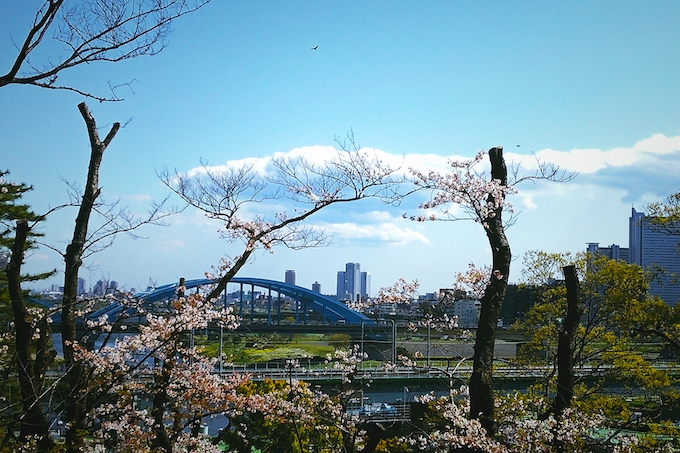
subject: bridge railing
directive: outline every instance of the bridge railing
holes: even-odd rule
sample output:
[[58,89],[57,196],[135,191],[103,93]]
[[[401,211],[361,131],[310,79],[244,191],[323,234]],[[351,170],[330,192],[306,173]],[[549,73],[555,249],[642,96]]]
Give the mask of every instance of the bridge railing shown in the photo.
[[[220,369],[215,369],[215,373],[224,375],[237,374],[248,374],[252,380],[259,381],[267,379],[275,380],[326,381],[341,380],[347,375],[345,371],[331,367],[315,368],[287,368],[274,363],[263,365],[236,365],[224,366]],[[467,379],[471,374],[473,368],[469,365],[459,367],[455,370],[433,367],[427,368],[399,367],[387,369],[379,367],[368,367],[360,369],[354,379],[388,380],[415,380],[460,378]],[[494,368],[494,376],[502,378],[542,378],[553,369],[549,367],[519,368],[507,366]],[[575,369],[575,373],[580,376],[594,376],[607,374],[610,370],[600,367],[582,367]],[[666,372],[675,376],[680,376],[680,364],[660,362],[653,365],[655,369]],[[51,370],[46,373],[46,380],[54,380],[63,378],[65,370]]]
[[[253,380],[261,381],[266,379],[279,380],[288,380],[293,379],[301,381],[330,380],[340,380],[347,375],[345,371],[331,367],[315,368],[287,368],[283,366],[243,366],[224,367],[221,372],[225,374],[234,373],[249,374]],[[472,365],[463,365],[454,369],[434,366],[418,368],[408,367],[392,367],[388,369],[380,367],[371,367],[361,368],[354,379],[395,380],[469,378],[472,372]],[[541,378],[552,371],[552,367],[537,367],[529,368],[506,366],[494,368],[494,376],[505,378],[530,378]],[[574,368],[577,376],[594,376],[607,374],[610,370],[597,366]],[[680,367],[674,363],[657,363],[653,368],[677,375],[680,374]]]

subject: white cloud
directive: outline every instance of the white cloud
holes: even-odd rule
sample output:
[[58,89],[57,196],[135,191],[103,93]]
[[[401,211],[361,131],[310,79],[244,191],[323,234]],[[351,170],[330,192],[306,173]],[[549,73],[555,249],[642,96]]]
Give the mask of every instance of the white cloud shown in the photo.
[[318,226],[323,229],[328,233],[340,238],[345,239],[375,240],[402,245],[413,242],[429,243],[429,241],[423,234],[408,228],[401,228],[391,223],[362,224],[352,223],[330,223]]
[[251,157],[235,160],[230,160],[221,165],[207,165],[193,168],[186,172],[187,177],[194,177],[204,175],[207,171],[218,172],[225,172],[229,170],[251,167],[255,173],[264,175],[270,172],[271,156],[264,157]]
[[[292,159],[303,158],[312,164],[321,166],[325,163],[336,159],[341,151],[332,146],[313,145],[294,148],[284,152],[275,152],[272,156],[254,157],[228,161],[221,165],[210,165],[192,168],[186,172],[187,176],[192,177],[205,174],[208,169],[217,172],[241,168],[245,166],[252,166],[255,171],[260,174],[266,174],[273,170],[272,159],[281,158],[288,158]],[[395,169],[397,174],[407,174],[410,168],[416,168],[422,171],[446,171],[450,169],[449,160],[467,160],[471,157],[453,155],[449,156],[443,156],[430,153],[398,155],[376,148],[361,148],[358,152],[362,152]],[[487,165],[483,161],[482,166]]]
[[360,215],[361,218],[369,221],[380,222],[392,221],[396,219],[390,212],[386,211],[371,211]]
[[[560,151],[549,148],[538,151],[535,154],[538,159],[544,162],[558,165],[563,169],[569,171],[575,171],[582,174],[591,174],[610,167],[627,167],[644,160],[656,160],[656,156],[674,153],[680,153],[680,136],[667,137],[663,134],[655,134],[650,137],[639,141],[629,148],[621,147],[605,150],[595,148],[583,149],[573,149],[569,151]],[[506,156],[508,161],[521,162],[522,167],[530,169],[536,169],[536,161],[525,156],[509,152]]]
[[[563,197],[574,197],[574,193],[586,187],[585,196],[598,198],[603,192],[599,189],[615,187],[622,189],[624,194],[631,191],[630,172],[641,167],[647,176],[656,170],[668,172],[675,153],[680,154],[680,136],[667,137],[661,133],[638,141],[630,147],[621,147],[604,150],[595,148],[576,149],[561,151],[549,148],[537,152],[536,157],[542,161],[555,164],[567,171],[576,171],[582,176],[567,184],[551,184],[521,185],[519,193],[509,199],[522,211],[533,212],[549,210],[554,201]],[[407,210],[409,214],[428,215],[413,205],[394,210],[371,210],[363,212],[358,204],[352,215],[352,222],[342,222],[348,218],[344,210],[342,220],[338,222],[337,211],[329,210],[318,227],[342,240],[368,240],[386,244],[419,244],[436,242],[422,233],[426,228],[419,225],[415,229],[400,227],[401,214]],[[473,156],[442,156],[430,153],[397,155],[379,149],[363,148],[365,152],[373,153],[381,162],[399,169],[399,173],[407,173],[409,168],[446,172],[450,170],[449,160],[468,160]],[[266,157],[230,161],[221,167],[251,165],[259,171],[270,170],[272,157],[304,158],[313,163],[320,165],[335,158],[339,151],[333,146],[303,146]],[[518,163],[521,172],[529,173],[536,168],[536,159],[531,155],[505,152],[507,163]],[[281,200],[277,206],[254,206],[242,214],[246,217],[254,213],[271,215],[273,211],[283,211],[292,209]],[[485,158],[479,165],[479,171],[488,170],[488,162]],[[216,224],[202,216],[200,222]],[[580,202],[587,202],[579,197]]]
[[30,253],[30,258],[35,260],[44,261],[49,261],[53,258],[48,255],[43,253],[32,253],[31,255]]
[[652,137],[638,141],[634,147],[635,150],[654,154],[667,154],[680,151],[680,136],[667,137],[663,134],[654,134]]
[[524,209],[535,209],[538,207],[534,202],[532,197],[530,196],[525,196],[522,201]]
[[295,148],[287,152],[278,152],[274,153],[274,158],[303,158],[313,164],[320,165],[336,158],[339,152],[335,147],[329,146],[313,145],[315,146],[306,146]]

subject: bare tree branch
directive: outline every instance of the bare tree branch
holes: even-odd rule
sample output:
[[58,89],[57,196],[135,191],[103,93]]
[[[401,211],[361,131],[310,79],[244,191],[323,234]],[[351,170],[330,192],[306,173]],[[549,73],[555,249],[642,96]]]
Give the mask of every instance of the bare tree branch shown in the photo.
[[[280,156],[271,158],[265,170],[246,164],[239,167],[209,167],[203,162],[201,171],[193,175],[185,175],[165,169],[159,173],[159,178],[188,204],[202,211],[207,217],[224,222],[221,232],[222,237],[231,241],[243,241],[244,247],[242,254],[234,258],[228,269],[222,269],[219,283],[207,297],[212,298],[219,294],[245,263],[256,249],[270,250],[277,245],[298,249],[327,245],[331,240],[322,229],[302,225],[309,217],[331,205],[356,201],[366,198],[375,198],[390,204],[395,198],[396,188],[403,180],[394,176],[395,170],[382,162],[370,152],[359,148],[351,134],[346,142],[341,142],[336,157],[322,163],[314,163],[305,158]],[[288,200],[295,206],[292,212],[278,211],[280,202]]]
[[[26,84],[45,88],[72,91],[101,102],[122,100],[111,90],[111,96],[99,96],[72,86],[57,84],[58,77],[62,71],[85,64],[101,61],[115,62],[147,55],[155,55],[165,48],[172,21],[177,18],[197,10],[211,0],[117,0],[104,2],[95,0],[84,0],[68,6],[63,0],[46,0],[38,10],[24,41],[17,48],[17,54],[11,67],[6,74],[0,76],[0,87],[11,84]],[[35,61],[31,58],[37,48],[45,48],[48,44],[46,39],[48,32],[52,32],[52,39],[61,44],[66,51],[64,55],[48,57],[45,61]]]

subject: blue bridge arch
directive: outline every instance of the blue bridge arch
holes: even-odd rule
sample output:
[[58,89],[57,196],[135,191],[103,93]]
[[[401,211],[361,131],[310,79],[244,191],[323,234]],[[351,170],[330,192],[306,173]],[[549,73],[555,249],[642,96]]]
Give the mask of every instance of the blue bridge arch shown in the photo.
[[[241,300],[237,312],[242,318],[247,319],[247,309],[246,304],[250,306],[251,321],[253,315],[255,287],[268,289],[267,302],[267,320],[270,325],[276,320],[280,322],[280,295],[288,296],[302,305],[303,312],[299,313],[296,303],[296,324],[300,322],[299,317],[305,317],[307,311],[303,308],[309,308],[322,315],[323,322],[342,323],[357,325],[364,323],[375,323],[369,318],[361,313],[351,309],[335,299],[303,287],[269,279],[246,277],[235,277],[229,281],[233,284],[240,284]],[[169,299],[175,295],[177,284],[168,284],[157,288],[152,292],[140,295],[139,299],[149,303]],[[185,280],[185,286],[187,290],[204,286],[208,286],[217,282],[210,279]],[[251,285],[250,300],[245,300],[243,289],[244,285]],[[275,301],[271,294],[273,290],[279,295]]]
[[[282,302],[281,295],[287,296],[295,301],[295,324],[306,324],[308,308],[321,315],[322,324],[337,323],[352,325],[372,325],[376,322],[335,299],[303,287],[269,279],[246,277],[236,277],[230,280],[230,284],[240,284],[240,302],[235,312],[247,322],[249,309],[250,321],[253,321],[255,302],[255,287],[262,288],[268,290],[266,297],[266,323],[272,325],[281,323],[281,308]],[[134,294],[135,299],[141,301],[143,306],[150,308],[162,302],[171,300],[175,297],[179,282],[160,286],[149,292]],[[103,315],[108,315],[109,319],[118,316],[125,308],[121,303],[115,302],[89,315],[87,319],[97,319]],[[216,280],[205,278],[201,279],[185,280],[184,285],[187,290],[198,289],[214,284]],[[244,288],[245,284],[251,287],[249,300],[246,300]],[[272,298],[272,291],[277,292],[277,298]],[[226,289],[222,296],[226,303]]]

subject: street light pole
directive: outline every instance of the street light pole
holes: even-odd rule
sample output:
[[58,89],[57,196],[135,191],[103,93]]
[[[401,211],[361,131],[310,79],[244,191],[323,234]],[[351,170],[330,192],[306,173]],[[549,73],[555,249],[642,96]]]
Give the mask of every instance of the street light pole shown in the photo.
[[431,325],[428,321],[427,328],[427,364],[428,368],[430,367],[431,363]]
[[396,324],[395,320],[391,320],[392,324],[392,363],[396,363],[397,359],[396,348]]
[[361,367],[363,370],[364,366],[364,324],[365,320],[362,320],[361,323],[361,341],[360,339],[361,345]]

